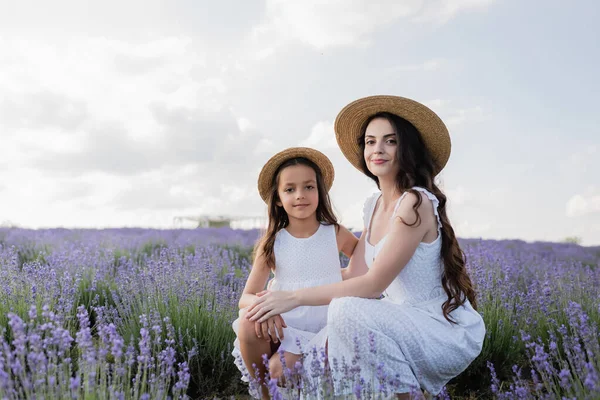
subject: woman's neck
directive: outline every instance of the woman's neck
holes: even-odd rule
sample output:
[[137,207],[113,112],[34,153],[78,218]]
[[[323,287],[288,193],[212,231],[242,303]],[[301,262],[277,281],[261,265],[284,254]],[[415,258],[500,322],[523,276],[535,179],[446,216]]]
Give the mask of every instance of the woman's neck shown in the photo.
[[395,204],[402,193],[398,191],[395,180],[393,179],[379,179],[379,184],[382,195],[381,203],[380,207],[385,211],[395,206]]
[[312,218],[300,219],[290,218],[289,225],[285,228],[293,236],[299,238],[307,238],[311,236],[316,232],[320,225],[320,223],[316,218]]

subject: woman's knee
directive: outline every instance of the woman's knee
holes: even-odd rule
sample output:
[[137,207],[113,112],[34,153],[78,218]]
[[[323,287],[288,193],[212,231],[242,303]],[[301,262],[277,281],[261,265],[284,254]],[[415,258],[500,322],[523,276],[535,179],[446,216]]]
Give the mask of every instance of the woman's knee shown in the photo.
[[328,313],[328,325],[335,325],[342,321],[346,323],[349,321],[354,320],[357,314],[359,313],[358,308],[358,304],[361,299],[353,297],[343,297],[341,298],[336,298],[332,300],[329,306]]
[[330,305],[327,322],[329,334],[338,337],[345,337],[348,341],[357,336],[359,337],[363,335],[365,330],[369,330],[369,325],[372,323],[367,311],[365,313],[365,303],[369,300],[355,297],[345,297],[334,299]]

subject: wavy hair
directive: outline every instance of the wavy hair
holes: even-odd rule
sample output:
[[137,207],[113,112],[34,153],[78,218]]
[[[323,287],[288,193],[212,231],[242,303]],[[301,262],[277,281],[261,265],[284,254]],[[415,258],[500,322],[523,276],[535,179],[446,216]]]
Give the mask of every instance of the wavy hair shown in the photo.
[[[371,116],[364,125],[358,143],[364,154],[366,128],[373,119],[386,119],[392,126],[396,134],[397,144],[396,156],[399,166],[399,170],[395,178],[396,186],[400,193],[409,192],[415,194],[418,200],[413,207],[417,220],[412,224],[403,223],[409,226],[418,226],[421,221],[418,209],[422,202],[422,197],[413,187],[421,187],[426,189],[434,195],[439,201],[438,212],[441,223],[441,256],[444,267],[442,278],[442,286],[448,298],[442,305],[443,315],[449,322],[454,323],[450,316],[451,312],[464,304],[467,298],[473,307],[477,307],[474,286],[466,270],[466,257],[458,242],[446,212],[446,206],[447,198],[434,182],[435,172],[435,164],[418,131],[410,122],[394,114],[384,112]],[[379,179],[368,170],[364,157],[361,157],[361,166],[364,173],[376,182],[379,189]]]

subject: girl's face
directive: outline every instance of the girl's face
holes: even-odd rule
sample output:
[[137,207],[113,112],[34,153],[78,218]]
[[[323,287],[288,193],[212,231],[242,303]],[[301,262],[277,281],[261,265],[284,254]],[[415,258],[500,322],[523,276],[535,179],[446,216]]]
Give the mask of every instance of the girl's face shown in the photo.
[[369,123],[365,132],[365,140],[364,157],[367,167],[371,173],[379,178],[390,175],[395,177],[399,168],[396,155],[397,153],[397,137],[394,128],[387,119],[381,118],[376,118]]
[[318,191],[316,174],[313,169],[305,165],[300,164],[286,167],[279,173],[278,194],[280,201],[276,202],[278,206],[282,206],[288,215],[288,219],[304,219],[314,217],[318,204]]

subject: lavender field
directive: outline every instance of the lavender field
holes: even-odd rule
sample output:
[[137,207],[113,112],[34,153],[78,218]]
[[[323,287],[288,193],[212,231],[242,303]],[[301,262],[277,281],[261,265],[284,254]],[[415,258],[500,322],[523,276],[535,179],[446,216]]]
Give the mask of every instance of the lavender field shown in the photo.
[[[250,267],[252,246],[258,236],[258,231],[237,231],[226,228],[164,231],[137,229],[94,230],[0,230],[0,399],[156,399],[179,398],[246,398],[247,392],[230,354],[234,336],[230,324],[237,316],[237,303]],[[571,244],[466,240],[462,242],[479,295],[479,309],[485,320],[488,333],[481,356],[462,375],[448,384],[440,398],[600,399],[600,248],[586,248]],[[360,381],[352,383],[358,397],[368,397],[370,391],[385,393],[394,377],[385,377],[377,386]],[[308,393],[324,389],[304,387]],[[349,365],[349,380],[356,374]],[[299,371],[307,376],[316,371]],[[286,398],[285,390],[276,395]]]

